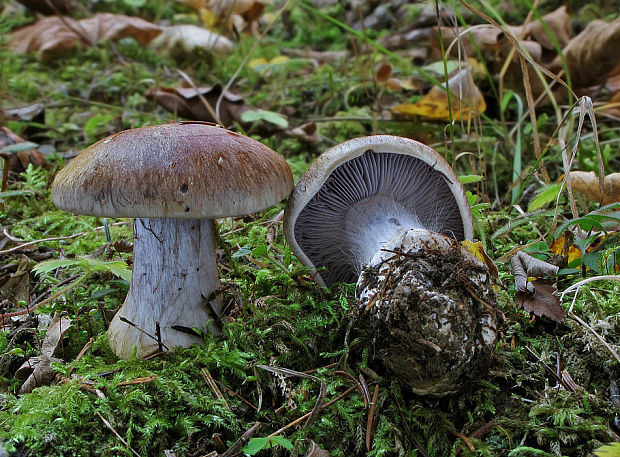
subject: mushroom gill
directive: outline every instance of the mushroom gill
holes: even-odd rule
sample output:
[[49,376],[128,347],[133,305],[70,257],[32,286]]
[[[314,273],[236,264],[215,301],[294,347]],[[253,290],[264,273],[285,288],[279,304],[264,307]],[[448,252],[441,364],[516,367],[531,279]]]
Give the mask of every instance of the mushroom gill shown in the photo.
[[465,238],[461,213],[450,186],[451,182],[447,176],[424,161],[409,155],[387,152],[376,152],[369,148],[364,153],[341,164],[333,170],[321,188],[312,198],[300,213],[295,223],[294,231],[297,242],[317,269],[325,268],[320,274],[327,286],[337,282],[356,282],[363,265],[367,263],[380,248],[382,244],[403,231],[415,228],[423,228],[444,234],[458,240]]

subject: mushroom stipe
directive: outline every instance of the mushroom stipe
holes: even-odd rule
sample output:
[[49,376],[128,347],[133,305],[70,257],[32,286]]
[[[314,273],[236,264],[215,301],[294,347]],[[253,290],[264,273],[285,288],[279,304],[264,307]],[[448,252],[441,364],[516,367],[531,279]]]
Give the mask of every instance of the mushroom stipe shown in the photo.
[[[247,214],[268,207],[287,197],[293,185],[292,173],[287,163],[280,155],[257,141],[210,123],[182,122],[127,130],[104,139],[86,149],[70,162],[57,175],[52,188],[52,198],[57,207],[66,211],[97,216],[134,218],[134,255],[132,280],[127,298],[107,329],[110,346],[119,357],[128,358],[135,348],[137,356],[145,356],[161,347],[187,346],[200,341],[199,334],[208,329],[217,333],[217,326],[209,323],[210,308],[218,318],[222,307],[216,299],[206,304],[203,297],[209,297],[220,286],[215,255],[214,218]],[[199,333],[181,332],[178,328],[197,329]],[[160,338],[152,338],[158,324]]]

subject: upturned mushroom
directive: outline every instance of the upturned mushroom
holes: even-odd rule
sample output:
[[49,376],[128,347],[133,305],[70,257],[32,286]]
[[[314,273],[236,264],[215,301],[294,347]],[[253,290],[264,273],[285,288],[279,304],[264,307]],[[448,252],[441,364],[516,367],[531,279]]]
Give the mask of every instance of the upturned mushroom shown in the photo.
[[329,286],[336,282],[356,282],[363,265],[367,264],[383,244],[398,234],[413,228],[422,228],[447,235],[458,240],[473,239],[473,221],[465,192],[453,170],[441,156],[429,147],[410,139],[385,135],[378,135],[349,140],[326,151],[313,162],[294,188],[285,211],[285,235],[294,253],[304,265],[311,267],[318,283]]
[[473,238],[473,221],[465,192],[453,170],[442,157],[430,148],[413,140],[391,136],[372,136],[347,141],[325,152],[313,163],[295,186],[285,209],[285,235],[293,251],[303,264],[310,266],[318,283],[330,286],[337,282],[357,282],[354,318],[361,328],[365,328],[373,341],[374,352],[386,369],[409,385],[415,393],[442,396],[459,390],[467,379],[487,365],[497,336],[497,314],[491,276],[485,264],[461,245],[460,241]]
[[132,279],[126,300],[113,319],[108,330],[110,348],[120,357],[128,358],[135,345],[137,356],[144,356],[158,349],[160,343],[165,347],[188,346],[201,340],[191,329],[206,329],[211,315],[221,315],[221,304],[210,297],[219,287],[215,250],[213,219],[248,214],[272,205],[287,197],[293,184],[290,168],[280,155],[257,141],[210,123],[182,122],[132,129],[110,136],[89,147],[68,163],[57,175],[52,188],[52,198],[58,208],[72,213],[108,217],[134,217],[134,254]]

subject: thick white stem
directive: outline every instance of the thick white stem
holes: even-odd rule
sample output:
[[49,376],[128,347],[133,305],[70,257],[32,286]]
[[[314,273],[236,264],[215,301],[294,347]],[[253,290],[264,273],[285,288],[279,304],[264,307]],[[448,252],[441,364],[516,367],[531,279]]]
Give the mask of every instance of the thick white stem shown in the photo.
[[[173,327],[205,330],[209,319],[206,298],[219,287],[214,241],[214,227],[211,219],[143,219],[137,218],[134,223],[134,262],[131,284],[126,300],[113,319],[108,330],[108,338],[111,349],[121,358],[128,358],[134,345],[137,347],[137,356],[144,356],[159,349],[157,340],[147,335],[156,336],[156,323],[159,323],[161,342],[171,350],[174,346],[186,347],[201,341],[199,337],[171,328]],[[219,302],[212,303],[216,315],[221,313]],[[122,321],[121,317],[133,323],[135,327]]]
[[348,212],[345,221],[348,239],[347,243],[350,250],[356,257],[356,261],[359,273],[364,265],[368,264],[375,254],[387,242],[398,235],[406,232],[411,229],[423,228],[415,216],[392,198],[387,196],[376,195],[356,203]]

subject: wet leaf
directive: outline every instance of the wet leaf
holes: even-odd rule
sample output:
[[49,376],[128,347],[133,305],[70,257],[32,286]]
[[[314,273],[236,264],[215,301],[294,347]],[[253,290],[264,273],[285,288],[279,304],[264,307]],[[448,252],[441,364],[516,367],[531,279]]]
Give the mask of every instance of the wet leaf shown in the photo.
[[448,84],[451,93],[450,104],[448,104],[448,96],[444,84],[442,87],[434,86],[424,98],[413,104],[401,104],[391,108],[394,114],[402,118],[409,119],[420,116],[438,120],[450,121],[449,107],[452,106],[452,120],[466,120],[477,114],[482,113],[486,110],[486,103],[482,94],[473,81],[469,67],[461,70],[449,79]]
[[525,292],[517,292],[515,298],[516,303],[526,311],[537,316],[546,316],[557,322],[561,322],[566,316],[565,311],[561,307],[559,299],[557,295],[557,284],[554,280],[548,279],[536,279],[528,283],[533,285],[533,294]]

